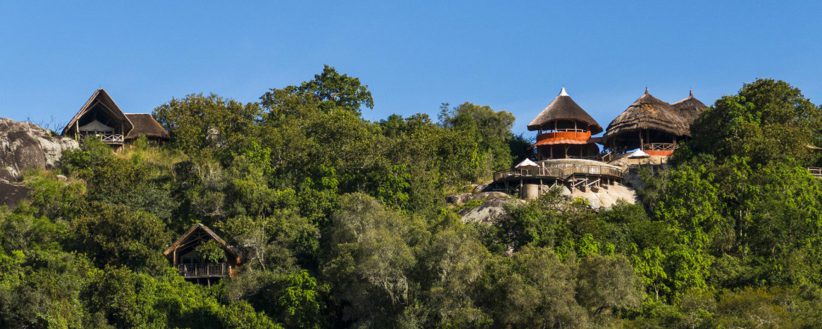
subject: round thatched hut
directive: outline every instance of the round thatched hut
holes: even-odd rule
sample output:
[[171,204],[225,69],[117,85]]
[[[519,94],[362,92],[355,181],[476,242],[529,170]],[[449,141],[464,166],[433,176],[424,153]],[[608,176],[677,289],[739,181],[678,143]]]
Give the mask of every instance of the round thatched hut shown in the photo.
[[527,128],[538,133],[535,145],[538,159],[576,158],[587,158],[596,156],[599,152],[598,146],[591,139],[591,135],[602,131],[602,127],[583,109],[570,97],[563,87],[560,93],[537,117],[530,122]]
[[651,95],[646,88],[643,95],[639,98],[609,124],[603,139],[607,148],[618,153],[624,153],[625,151],[639,148],[649,155],[666,156],[671,155],[676,147],[676,143],[690,136],[689,128],[690,124],[673,106]]

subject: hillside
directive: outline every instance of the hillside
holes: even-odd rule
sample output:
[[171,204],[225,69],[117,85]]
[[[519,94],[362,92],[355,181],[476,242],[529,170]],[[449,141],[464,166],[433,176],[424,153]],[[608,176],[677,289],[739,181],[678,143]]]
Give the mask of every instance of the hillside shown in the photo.
[[[636,169],[636,204],[615,201],[608,207],[598,207],[588,198],[567,198],[559,188],[528,202],[500,194],[462,195],[531,154],[530,142],[511,133],[513,114],[469,103],[445,109],[437,122],[422,114],[370,122],[360,116],[375,105],[371,93],[359,80],[327,67],[310,81],[264,92],[259,103],[247,104],[213,95],[194,94],[159,105],[152,114],[172,137],[160,146],[141,138],[117,151],[93,137],[77,142],[56,137],[28,124],[0,121],[0,157],[6,182],[29,190],[24,199],[0,208],[0,328],[564,328],[621,327],[634,328],[813,328],[822,322],[822,180],[811,176],[806,167],[820,166],[822,156],[807,146],[819,142],[822,122],[819,108],[786,82],[764,79],[743,85],[739,93],[719,99],[694,122],[691,141],[676,150],[665,170]],[[190,256],[226,271],[202,281],[202,272],[192,274]]]

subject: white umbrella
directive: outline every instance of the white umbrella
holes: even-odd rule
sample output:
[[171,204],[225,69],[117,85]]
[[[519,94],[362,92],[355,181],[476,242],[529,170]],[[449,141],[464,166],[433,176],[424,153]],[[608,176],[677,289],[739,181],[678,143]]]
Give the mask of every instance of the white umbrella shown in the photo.
[[629,158],[647,158],[651,156],[640,149],[634,152],[629,155]]
[[532,167],[538,167],[540,166],[536,163],[527,158],[515,166],[515,168]]

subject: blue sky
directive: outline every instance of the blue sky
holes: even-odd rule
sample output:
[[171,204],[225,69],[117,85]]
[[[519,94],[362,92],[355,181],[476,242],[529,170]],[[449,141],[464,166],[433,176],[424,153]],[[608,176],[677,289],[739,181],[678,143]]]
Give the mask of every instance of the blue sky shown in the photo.
[[378,120],[393,114],[428,113],[435,117],[441,102],[456,104],[467,101],[513,112],[517,118],[514,132],[525,132],[525,125],[565,86],[571,95],[604,126],[649,87],[652,94],[669,102],[684,98],[692,87],[697,97],[710,104],[718,97],[736,92],[742,84],[763,76],[783,79],[802,89],[816,104],[822,101],[822,2],[814,1],[471,1],[314,1],[292,2],[256,1],[4,1],[0,2],[0,117],[32,121],[56,129],[73,115],[96,88],[105,87],[125,112],[147,112],[174,97],[210,92],[247,102],[254,101],[268,89],[308,80],[327,63],[364,81],[374,94],[376,109],[363,113],[367,119]]

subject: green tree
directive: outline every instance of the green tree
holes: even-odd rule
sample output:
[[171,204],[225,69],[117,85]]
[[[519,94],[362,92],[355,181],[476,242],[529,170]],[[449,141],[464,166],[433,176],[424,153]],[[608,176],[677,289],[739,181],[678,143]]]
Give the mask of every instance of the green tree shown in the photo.
[[574,265],[563,262],[550,249],[529,247],[518,252],[509,260],[499,259],[492,263],[484,282],[488,290],[484,305],[492,311],[495,326],[506,327],[574,328],[583,328],[588,326],[589,320],[584,308],[575,301]]
[[265,107],[279,110],[287,108],[293,108],[294,102],[301,103],[308,103],[325,111],[335,108],[339,108],[359,114],[362,107],[373,108],[374,104],[373,98],[366,85],[362,85],[358,78],[339,73],[332,67],[324,64],[323,71],[319,74],[315,75],[313,80],[304,82],[298,86],[290,86],[280,89],[271,89],[261,97],[262,103]]
[[333,215],[328,234],[328,255],[322,266],[323,276],[333,284],[332,293],[346,315],[343,320],[374,327],[391,325],[406,305],[412,301],[414,284],[411,280],[410,273],[417,262],[413,250],[414,242],[420,238],[418,230],[420,229],[397,213],[386,209],[378,202],[371,197],[361,194],[350,194],[342,197],[339,210]]
[[114,206],[101,203],[94,203],[90,206],[95,210],[88,215],[79,218],[72,222],[72,228],[75,236],[74,241],[71,245],[76,250],[86,253],[98,266],[112,265],[128,266],[135,269],[144,269],[156,272],[167,266],[167,261],[162,255],[163,248],[170,240],[171,236],[165,229],[163,222],[150,213],[139,211],[133,211],[122,206]]
[[783,81],[768,79],[760,79],[743,86],[737,95],[724,97],[719,100],[696,120],[692,127],[693,140],[688,144],[695,154],[706,153],[719,157],[740,156],[750,158],[754,164],[763,164],[773,161],[785,161],[790,159],[807,164],[813,163],[813,153],[807,146],[818,141],[822,125],[822,114],[817,106],[803,96],[800,90]]
[[228,161],[232,151],[242,149],[246,146],[250,136],[255,136],[257,123],[263,112],[257,103],[244,104],[235,100],[225,99],[214,94],[206,96],[202,94],[191,94],[182,99],[174,98],[167,103],[159,106],[154,110],[154,116],[170,133],[172,146],[188,154],[197,155],[204,154],[212,154],[221,161]]
[[595,316],[600,315],[604,311],[616,309],[634,309],[640,306],[642,295],[641,284],[627,258],[623,256],[589,256],[581,260],[577,276],[577,299],[581,305],[585,306]]

